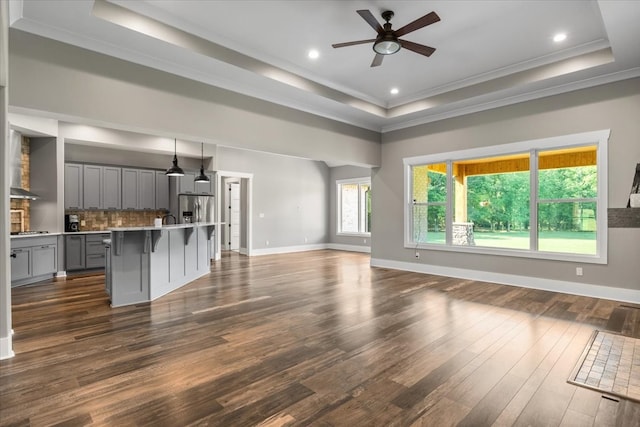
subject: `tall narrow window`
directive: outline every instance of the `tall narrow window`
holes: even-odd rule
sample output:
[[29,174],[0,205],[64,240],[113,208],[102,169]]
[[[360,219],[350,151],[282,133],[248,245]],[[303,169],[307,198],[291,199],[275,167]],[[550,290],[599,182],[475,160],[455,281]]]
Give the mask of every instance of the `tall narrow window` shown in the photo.
[[423,243],[444,244],[446,240],[446,224],[447,178],[446,171],[446,163],[413,166],[412,170],[413,220],[413,238],[416,243]]
[[371,231],[371,189],[370,178],[362,178],[353,180],[343,180],[337,181],[338,229],[338,233],[343,234],[369,234]]
[[596,151],[596,146],[588,146],[565,149],[543,151],[539,152],[538,195],[538,247],[541,251],[595,255],[597,251],[596,243],[597,237],[597,189],[598,185]]

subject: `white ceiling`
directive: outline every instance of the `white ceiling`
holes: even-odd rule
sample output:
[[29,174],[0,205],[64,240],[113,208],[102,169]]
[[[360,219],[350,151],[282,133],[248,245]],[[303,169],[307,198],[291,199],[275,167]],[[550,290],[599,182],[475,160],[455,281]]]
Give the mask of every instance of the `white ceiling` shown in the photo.
[[[13,27],[255,97],[374,130],[386,131],[640,75],[640,1],[534,0],[358,1],[274,1],[138,0],[134,1],[78,0],[10,0],[10,20]],[[368,8],[381,22],[380,12],[390,9],[396,13],[392,21],[394,30],[434,10],[442,20],[401,38],[437,48],[430,58],[405,50],[386,57],[380,67],[370,68],[374,53],[370,44],[333,49],[333,43],[375,38],[374,31],[355,11]],[[555,44],[552,39],[557,32],[566,32],[567,40]],[[320,58],[311,61],[306,54],[312,48],[319,50]],[[400,89],[397,95],[389,94],[392,87]]]

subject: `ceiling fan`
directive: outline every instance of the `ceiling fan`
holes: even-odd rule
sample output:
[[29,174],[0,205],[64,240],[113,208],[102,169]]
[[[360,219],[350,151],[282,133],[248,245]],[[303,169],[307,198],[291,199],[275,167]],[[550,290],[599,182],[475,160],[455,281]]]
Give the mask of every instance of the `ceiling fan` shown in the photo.
[[434,23],[440,21],[439,17],[435,12],[431,12],[423,17],[419,18],[397,30],[392,30],[390,21],[394,15],[394,11],[384,11],[381,16],[386,22],[382,27],[377,20],[369,10],[357,10],[357,12],[378,34],[377,38],[357,41],[333,44],[332,47],[337,48],[374,42],[373,49],[376,54],[370,67],[381,66],[385,54],[386,55],[396,54],[402,47],[422,55],[429,57],[436,49],[428,46],[404,40],[399,39],[399,37]]

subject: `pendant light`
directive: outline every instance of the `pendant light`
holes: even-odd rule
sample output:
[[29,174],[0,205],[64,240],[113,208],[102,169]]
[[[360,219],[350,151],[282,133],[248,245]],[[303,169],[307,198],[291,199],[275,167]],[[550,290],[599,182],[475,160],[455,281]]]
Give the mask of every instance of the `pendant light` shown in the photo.
[[194,182],[209,182],[210,178],[209,177],[205,175],[204,170],[203,164],[204,160],[203,155],[203,143],[201,143],[201,166],[199,175],[195,178]]
[[173,164],[165,173],[165,175],[170,176],[184,176],[184,172],[183,169],[178,166],[177,153],[177,141],[178,140],[174,139],[174,153]]

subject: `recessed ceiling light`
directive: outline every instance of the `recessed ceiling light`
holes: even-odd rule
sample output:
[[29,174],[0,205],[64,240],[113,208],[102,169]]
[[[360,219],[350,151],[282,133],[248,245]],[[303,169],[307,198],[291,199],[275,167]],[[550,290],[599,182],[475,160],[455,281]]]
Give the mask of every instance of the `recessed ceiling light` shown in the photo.
[[567,34],[565,33],[559,33],[555,35],[554,34],[553,41],[557,43],[557,42],[561,42],[565,40],[567,38]]
[[394,87],[395,88],[391,88],[390,91],[391,94],[395,95],[399,93],[399,89]]
[[319,51],[315,49],[310,49],[308,53],[308,57],[311,59],[317,59],[319,56]]

